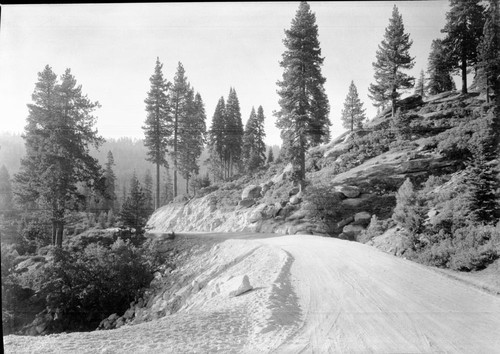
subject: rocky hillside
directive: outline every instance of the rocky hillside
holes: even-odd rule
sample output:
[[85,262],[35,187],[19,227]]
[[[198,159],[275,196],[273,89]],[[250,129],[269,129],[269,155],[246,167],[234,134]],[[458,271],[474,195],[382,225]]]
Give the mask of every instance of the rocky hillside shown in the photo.
[[271,232],[282,234],[310,234],[355,239],[365,230],[374,214],[378,219],[390,219],[396,202],[395,193],[407,177],[418,184],[424,181],[431,175],[449,177],[463,168],[463,160],[460,154],[453,154],[442,143],[455,128],[488,110],[483,98],[476,93],[465,95],[455,92],[449,92],[423,99],[419,96],[411,96],[401,102],[402,116],[399,123],[394,121],[389,110],[372,119],[363,130],[353,133],[346,133],[328,144],[311,149],[308,154],[307,169],[308,186],[301,194],[290,179],[292,165],[275,165],[252,176],[244,176],[233,181],[205,188],[193,199],[168,205],[156,211],[149,222],[148,227],[157,231],[215,231],[219,232],[238,231]]

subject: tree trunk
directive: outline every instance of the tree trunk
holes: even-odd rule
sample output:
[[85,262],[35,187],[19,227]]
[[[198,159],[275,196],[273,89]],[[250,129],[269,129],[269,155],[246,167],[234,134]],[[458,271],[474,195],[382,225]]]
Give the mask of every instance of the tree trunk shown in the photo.
[[464,54],[462,56],[461,70],[462,76],[462,92],[463,94],[467,94],[467,67],[466,58]]
[[302,136],[298,139],[300,139],[300,154],[299,159],[300,167],[299,186],[301,192],[303,188],[305,180],[305,144],[304,139],[306,138]]
[[55,245],[58,247],[62,247],[63,234],[64,226],[63,221],[57,221],[56,223],[55,221],[56,231],[56,240]]
[[57,228],[56,221],[54,220],[52,220],[52,243],[55,247],[56,243],[56,236]]
[[179,98],[177,97],[175,110],[174,121],[174,155],[173,159],[174,165],[174,179],[173,184],[174,198],[177,197],[177,159],[178,127],[178,111],[179,109],[178,104]]
[[160,166],[158,162],[156,165],[156,196],[155,205],[155,209],[158,209],[160,206]]

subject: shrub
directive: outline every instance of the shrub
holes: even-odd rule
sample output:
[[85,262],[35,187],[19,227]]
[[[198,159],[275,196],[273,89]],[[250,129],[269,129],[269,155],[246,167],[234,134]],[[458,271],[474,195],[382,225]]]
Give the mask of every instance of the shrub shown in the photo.
[[408,178],[401,186],[396,194],[396,206],[393,213],[393,220],[403,227],[409,232],[413,234],[416,234],[421,232],[423,228],[424,216],[424,209],[422,205],[422,201],[418,194],[414,189],[412,182]]
[[448,267],[449,262],[451,257],[454,252],[453,246],[450,239],[444,239],[439,242],[435,243],[428,247],[424,249],[418,254],[414,254],[415,260],[421,263],[433,266],[440,267]]
[[305,207],[309,212],[312,219],[322,223],[330,231],[334,230],[334,225],[339,221],[348,216],[351,216],[354,210],[352,207],[346,206],[341,203],[343,198],[342,193],[337,192],[330,186],[322,184],[311,185],[306,188],[303,198]]
[[78,330],[86,330],[95,329],[101,320],[113,313],[123,313],[128,307],[130,302],[141,296],[145,287],[152,281],[152,270],[145,258],[144,252],[129,243],[119,239],[108,248],[95,244],[91,244],[79,252],[58,248],[54,248],[54,262],[45,268],[42,277],[40,293],[46,296],[48,311],[60,313],[59,317],[51,323],[51,329]]
[[366,230],[363,230],[359,236],[358,234],[357,240],[358,242],[365,243],[369,241],[373,238],[381,235],[391,227],[395,224],[392,219],[379,220],[376,215],[372,215],[370,222]]

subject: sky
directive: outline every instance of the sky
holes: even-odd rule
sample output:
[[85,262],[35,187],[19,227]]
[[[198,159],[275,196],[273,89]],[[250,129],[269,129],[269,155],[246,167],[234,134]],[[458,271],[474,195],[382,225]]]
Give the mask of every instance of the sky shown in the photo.
[[[38,74],[47,64],[60,76],[68,67],[89,99],[102,105],[95,112],[99,134],[106,138],[132,137],[143,138],[142,126],[146,117],[144,102],[157,56],[163,65],[164,78],[172,82],[179,62],[183,64],[188,80],[203,99],[209,128],[218,99],[223,96],[226,100],[231,87],[235,88],[239,99],[243,123],[247,121],[252,108],[262,105],[265,115],[266,144],[282,144],[272,111],[279,110],[276,82],[282,79],[283,70],[279,63],[285,49],[283,41],[299,6],[299,2],[210,2],[206,3],[156,3],[2,5],[0,31],[0,132],[22,133]],[[350,83],[354,81],[368,117],[373,118],[377,112],[368,96],[368,86],[374,82],[372,64],[395,4],[403,18],[405,29],[413,43],[409,53],[415,57],[415,67],[406,72],[416,77],[426,66],[432,40],[441,37],[449,1],[387,1],[309,2],[312,11],[316,16],[320,45],[324,61],[321,71],[326,80],[325,90],[329,100],[332,138],[343,132],[340,116]]]

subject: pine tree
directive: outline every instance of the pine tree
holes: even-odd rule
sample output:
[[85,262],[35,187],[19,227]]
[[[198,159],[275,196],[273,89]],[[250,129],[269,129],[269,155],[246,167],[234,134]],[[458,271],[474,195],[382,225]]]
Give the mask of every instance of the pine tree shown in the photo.
[[201,155],[205,143],[206,125],[206,118],[203,100],[198,92],[193,98],[194,90],[191,89],[188,95],[188,113],[183,120],[179,122],[179,142],[178,146],[179,154],[179,170],[186,181],[186,194],[188,194],[189,181],[192,176],[199,174],[199,169],[198,160]]
[[466,171],[467,199],[469,202],[469,209],[476,222],[497,222],[500,217],[500,182],[499,177],[498,161],[500,142],[500,107],[495,105],[490,110],[487,115],[479,120],[480,125],[474,135],[475,141],[471,144],[472,150],[472,155],[467,164]]
[[150,170],[146,170],[145,172],[143,186],[143,191],[145,198],[145,207],[148,213],[149,214],[150,214],[155,210],[154,206],[153,189],[153,181]]
[[130,182],[129,193],[120,211],[119,218],[125,227],[135,229],[137,234],[141,234],[149,216],[149,211],[146,204],[147,203],[147,199],[136,175],[135,170]]
[[422,230],[424,219],[424,210],[421,204],[422,202],[419,198],[417,193],[414,189],[412,182],[407,178],[403,184],[401,185],[396,194],[396,206],[394,209],[392,219],[402,226],[413,236],[421,232]]
[[57,77],[48,65],[39,74],[32,97],[33,103],[28,105],[29,111],[25,133],[26,156],[22,159],[20,172],[15,176],[15,194],[22,203],[34,205],[49,212],[52,225],[52,238],[54,244],[61,246],[64,227],[64,218],[66,211],[75,208],[75,203],[84,198],[76,186],[81,183],[85,183],[95,189],[104,190],[103,179],[98,161],[89,154],[89,146],[97,148],[102,144],[103,140],[94,129],[95,117],[91,113],[99,106],[98,102],[92,102],[85,96],[68,68],[61,77],[61,83],[57,84]]
[[115,174],[113,170],[113,166],[115,165],[113,155],[111,151],[108,151],[107,157],[107,161],[105,165],[104,177],[105,179],[105,193],[104,198],[105,202],[104,209],[107,211],[115,209],[116,194],[115,190],[116,178]]
[[225,102],[223,97],[221,97],[218,102],[212,118],[212,123],[208,135],[209,151],[210,155],[209,162],[210,170],[215,180],[221,180],[225,178],[224,171],[225,161],[226,139],[225,120],[226,122],[225,113]]
[[255,155],[257,156],[258,162],[259,167],[264,165],[266,158],[266,146],[264,140],[265,136],[266,136],[264,127],[265,117],[263,107],[259,106],[257,110],[257,113],[255,125]]
[[170,104],[172,109],[173,123],[172,127],[173,135],[170,144],[172,150],[170,155],[173,162],[173,189],[174,199],[178,194],[178,187],[177,189],[178,182],[179,160],[179,144],[182,132],[180,129],[180,125],[186,120],[190,109],[190,93],[191,91],[190,86],[185,75],[185,71],[183,65],[179,62],[170,93]]
[[283,42],[286,48],[282,56],[281,66],[284,70],[282,81],[278,81],[278,88],[280,110],[275,113],[277,118],[276,125],[281,131],[281,136],[284,145],[290,146],[286,155],[292,162],[296,171],[294,175],[302,188],[305,177],[305,153],[309,146],[315,146],[328,139],[330,122],[328,117],[329,111],[329,103],[323,86],[326,80],[322,75],[320,68],[323,63],[318,35],[318,29],[315,14],[311,12],[309,4],[303,0],[300,4],[295,17],[292,21],[291,28],[285,31],[286,37]]
[[115,216],[113,210],[114,209],[110,209],[107,215],[107,227],[112,227],[115,225],[116,219],[115,221]]
[[363,104],[360,100],[358,94],[357,89],[353,81],[351,81],[348,94],[345,100],[344,104],[344,108],[341,113],[341,118],[343,122],[343,128],[350,129],[351,133],[355,128],[358,129],[362,128],[363,121],[366,119],[365,110],[363,108]]
[[434,95],[440,93],[457,89],[451,75],[449,66],[447,62],[447,57],[446,50],[441,39],[436,39],[432,41],[430,54],[428,60],[428,71],[429,77],[427,86],[427,90],[430,95]]
[[248,167],[247,163],[250,158],[251,150],[254,145],[255,140],[254,131],[254,127],[256,119],[256,114],[255,109],[256,108],[252,107],[250,115],[245,125],[244,133],[243,138],[243,146],[242,157],[245,165]]
[[467,93],[467,68],[476,65],[478,61],[477,47],[481,39],[484,23],[484,19],[483,8],[480,4],[481,0],[450,0],[451,9],[446,15],[447,22],[441,32],[447,34],[443,42],[446,48],[449,67],[460,72],[462,79],[462,93]]
[[12,187],[9,173],[4,164],[0,169],[0,215],[5,214],[13,209],[13,202]]
[[425,81],[424,70],[421,70],[417,82],[415,86],[415,91],[413,92],[417,95],[420,95],[422,98],[425,97]]
[[392,15],[390,19],[389,25],[385,30],[384,38],[378,48],[376,55],[376,62],[372,63],[375,70],[374,78],[376,83],[370,85],[369,90],[371,99],[375,101],[374,105],[378,107],[385,105],[390,102],[392,106],[392,115],[395,115],[397,101],[401,94],[398,90],[412,88],[414,84],[414,78],[402,72],[402,70],[408,70],[413,68],[415,59],[410,56],[409,51],[413,43],[409,36],[405,31],[402,17],[399,13],[398,9],[394,4]]
[[151,87],[145,100],[147,116],[143,129],[145,134],[144,144],[148,149],[147,160],[156,165],[156,185],[155,206],[157,209],[160,205],[160,167],[167,165],[166,155],[168,151],[168,142],[172,132],[170,127],[171,121],[168,91],[170,84],[163,76],[162,70],[163,64],[160,63],[159,58],[157,58],[154,73],[150,79]]
[[264,165],[266,158],[265,151],[266,153],[266,147],[264,141],[265,134],[264,127],[264,122],[265,118],[262,106],[259,106],[257,114],[252,106],[252,108],[250,116],[246,124],[243,139],[243,160],[247,171],[252,171]]
[[168,167],[167,166],[162,185],[162,190],[161,205],[165,205],[172,201],[173,199],[173,189],[172,178]]
[[267,161],[266,162],[268,165],[274,162],[274,155],[272,147],[269,147],[267,158]]
[[500,104],[500,100],[498,96],[500,92],[500,11],[499,0],[490,0],[483,32],[483,37],[479,45],[478,51],[479,53],[479,66],[484,72],[486,80],[486,94],[487,100],[489,103],[490,93],[490,89],[496,94],[497,104]]
[[226,102],[225,111],[225,130],[226,134],[225,145],[225,155],[226,177],[229,177],[233,175],[235,169],[241,167],[242,157],[242,152],[243,136],[244,132],[243,127],[239,102],[236,92],[234,88],[231,88]]

